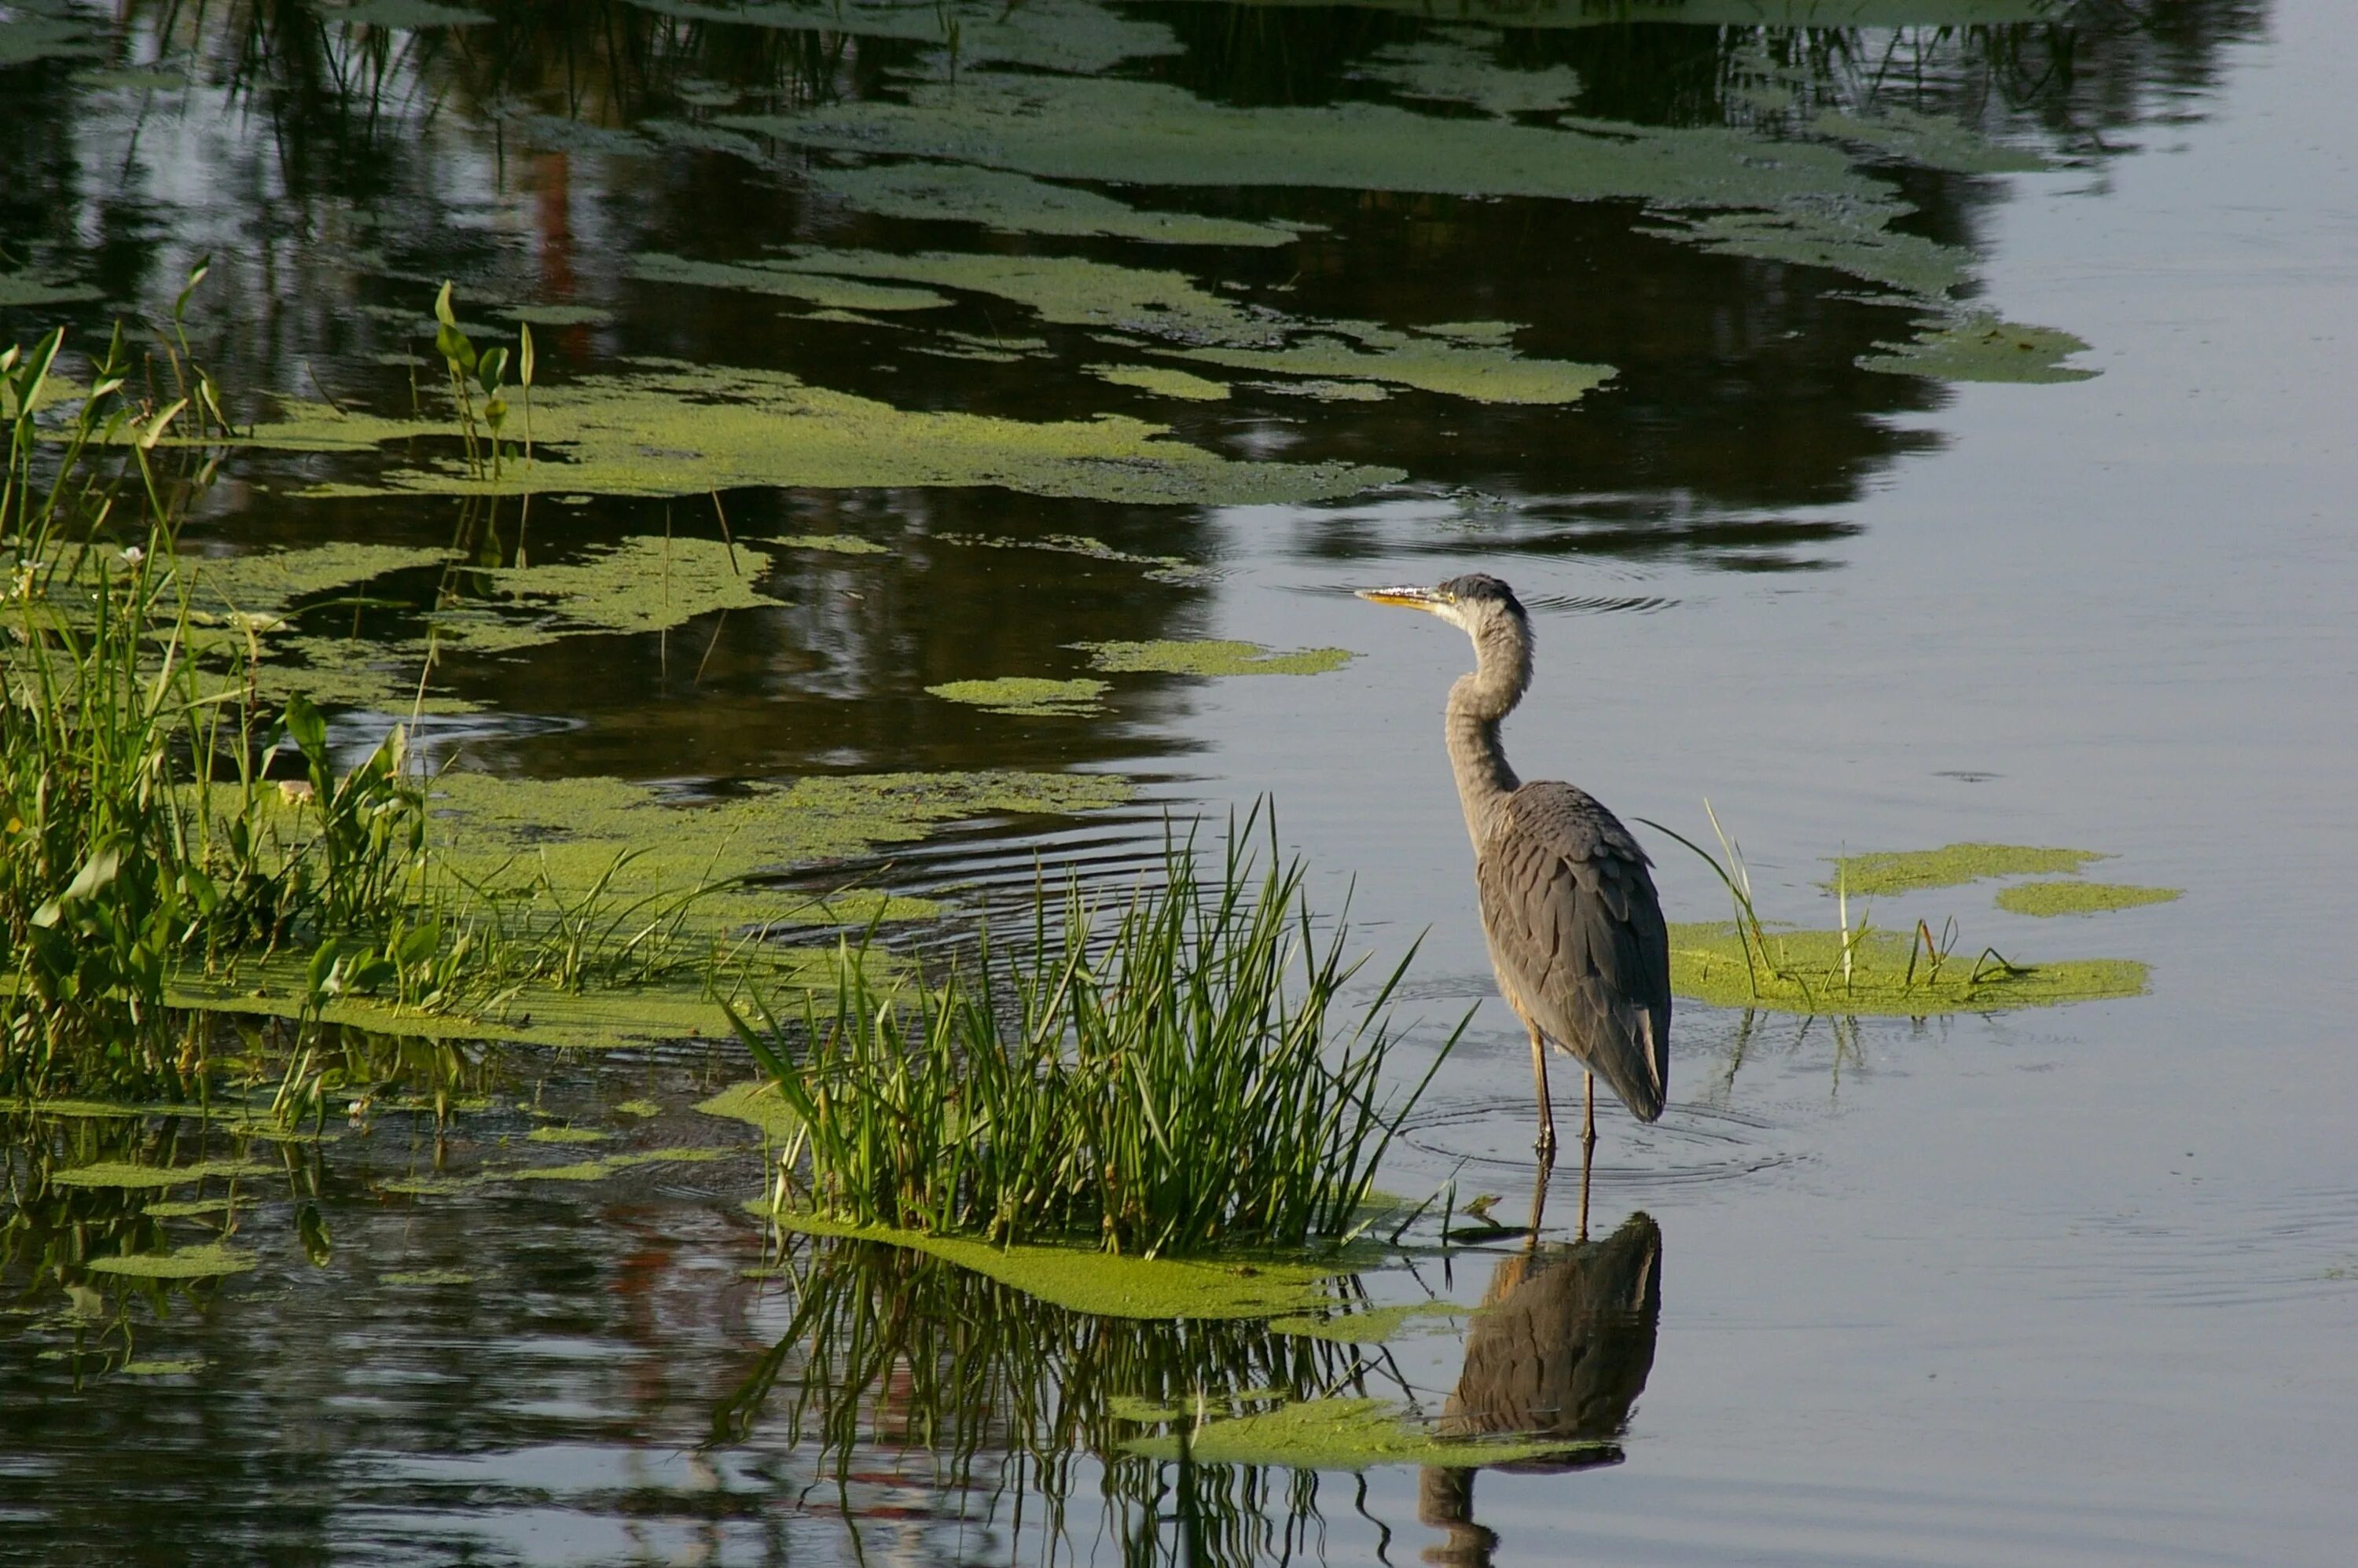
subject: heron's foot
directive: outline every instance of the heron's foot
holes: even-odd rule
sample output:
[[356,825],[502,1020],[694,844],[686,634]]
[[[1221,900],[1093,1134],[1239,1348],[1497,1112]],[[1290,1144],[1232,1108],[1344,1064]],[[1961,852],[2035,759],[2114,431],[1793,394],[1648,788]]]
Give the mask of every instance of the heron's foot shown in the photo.
[[1557,1148],[1557,1141],[1552,1126],[1543,1126],[1533,1145],[1534,1151],[1544,1163],[1552,1166],[1554,1162]]

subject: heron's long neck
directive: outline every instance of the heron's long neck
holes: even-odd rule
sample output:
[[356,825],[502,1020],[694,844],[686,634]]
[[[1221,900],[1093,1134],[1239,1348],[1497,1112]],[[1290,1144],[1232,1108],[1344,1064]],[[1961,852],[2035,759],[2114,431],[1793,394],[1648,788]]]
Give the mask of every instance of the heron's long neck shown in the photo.
[[1516,628],[1497,625],[1476,640],[1477,668],[1453,683],[1445,710],[1446,745],[1468,829],[1477,850],[1485,840],[1492,812],[1520,784],[1505,754],[1499,734],[1500,722],[1517,706],[1530,685],[1531,668],[1530,640]]

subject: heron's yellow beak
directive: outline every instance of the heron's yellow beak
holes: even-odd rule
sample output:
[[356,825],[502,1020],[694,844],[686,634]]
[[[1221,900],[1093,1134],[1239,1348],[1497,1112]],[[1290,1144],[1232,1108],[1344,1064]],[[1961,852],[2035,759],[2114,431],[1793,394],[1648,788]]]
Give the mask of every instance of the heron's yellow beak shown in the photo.
[[1357,589],[1355,596],[1372,603],[1405,607],[1438,614],[1445,601],[1435,591],[1426,589],[1411,587]]

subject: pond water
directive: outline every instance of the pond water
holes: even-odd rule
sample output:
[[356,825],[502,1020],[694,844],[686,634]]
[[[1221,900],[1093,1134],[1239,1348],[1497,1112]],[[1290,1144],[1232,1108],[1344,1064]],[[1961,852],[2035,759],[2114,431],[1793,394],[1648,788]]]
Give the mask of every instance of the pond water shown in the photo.
[[[13,1113],[0,1325],[0,1560],[254,1563],[936,1562],[2345,1563],[2358,1536],[2358,1213],[2348,869],[2355,862],[2358,181],[2346,135],[2353,23],[2325,0],[1293,6],[1033,0],[1022,5],[158,5],[0,7],[0,333],[163,311],[204,255],[193,336],[254,435],[185,543],[208,557],[377,546],[287,596],[275,657],[319,686],[354,754],[417,705],[436,763],[516,781],[611,776],[692,797],[819,777],[993,770],[1126,778],[1067,817],[983,792],[911,838],[851,831],[788,880],[943,899],[949,926],[1046,861],[1117,881],[1159,854],[1165,816],[1272,802],[1320,901],[1387,956],[1422,935],[1404,1004],[1424,1052],[1477,1002],[1472,1028],[1386,1170],[1394,1193],[1496,1193],[1506,1238],[1422,1229],[1337,1298],[1388,1328],[1090,1316],[920,1254],[780,1238],[743,1206],[763,1182],[755,1135],[698,1105],[751,1073],[732,1046],[434,1052],[407,1080],[456,1097],[443,1134],[419,1098],[274,1142],[228,1122]],[[1526,1045],[1492,989],[1437,718],[1465,641],[1349,593],[1476,569],[1510,579],[1538,625],[1538,684],[1507,732],[1516,763],[1710,844],[1704,801],[1744,846],[1763,914],[1833,929],[1832,857],[1970,842],[2090,849],[2089,880],[2180,890],[2178,899],[2046,918],[1997,906],[1992,881],[1876,895],[1877,926],[1957,924],[1957,952],[2142,961],[2147,994],[2049,1009],[1848,1019],[1681,1003],[1668,1112],[1649,1127],[1606,1105],[1586,1237],[1560,1171],[1535,1249],[1513,1234],[1535,1191]],[[1297,1466],[1244,1427],[1171,1458],[1170,1423],[1325,1396],[1404,1405],[1447,1433],[1544,1430],[1560,1454],[1484,1468]],[[434,291],[484,343],[536,322],[536,466],[485,487],[429,429]],[[191,1281],[84,1273],[92,1234],[233,1249]],[[1645,827],[1672,920],[1726,917],[1714,873]],[[211,1160],[217,1171],[168,1189],[54,1186],[58,1171]],[[1206,638],[1322,653],[1268,672]]]

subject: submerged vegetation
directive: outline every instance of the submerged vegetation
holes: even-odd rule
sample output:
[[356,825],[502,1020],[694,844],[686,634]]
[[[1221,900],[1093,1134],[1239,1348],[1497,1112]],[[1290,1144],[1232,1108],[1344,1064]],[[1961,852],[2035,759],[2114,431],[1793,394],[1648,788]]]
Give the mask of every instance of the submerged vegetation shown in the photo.
[[1035,894],[1028,957],[985,941],[968,968],[954,968],[936,986],[880,991],[860,964],[846,962],[831,1010],[810,1001],[798,1032],[763,1012],[739,1028],[801,1125],[782,1152],[773,1206],[859,1225],[1007,1241],[1092,1239],[1108,1251],[1152,1257],[1239,1244],[1291,1248],[1354,1235],[1385,1148],[1457,1038],[1453,1033],[1419,1083],[1395,1106],[1378,1098],[1396,1040],[1385,1011],[1408,958],[1378,989],[1354,1028],[1336,1028],[1341,992],[1366,960],[1346,961],[1344,927],[1319,938],[1304,901],[1299,863],[1256,871],[1244,840],[1249,823],[1206,877],[1190,842],[1167,845],[1161,885],[1141,887],[1109,925],[1073,888],[1052,940],[1046,894]]

